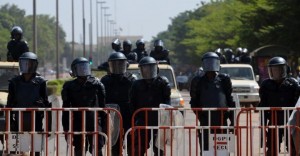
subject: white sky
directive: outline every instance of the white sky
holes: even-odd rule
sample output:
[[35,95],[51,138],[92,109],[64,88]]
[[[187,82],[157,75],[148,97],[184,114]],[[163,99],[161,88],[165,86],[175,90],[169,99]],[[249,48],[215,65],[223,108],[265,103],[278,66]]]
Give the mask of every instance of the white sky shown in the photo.
[[[116,25],[115,28],[122,28],[123,30],[119,35],[138,35],[143,36],[145,40],[149,41],[160,32],[165,31],[171,22],[170,18],[176,17],[181,12],[188,10],[193,10],[197,8],[201,0],[99,0],[97,1],[107,1],[103,6],[108,8],[107,13],[112,15],[109,18],[116,21]],[[71,4],[72,0],[59,0],[59,21],[67,35],[66,37],[67,41],[71,41],[72,37],[71,12]],[[90,1],[92,1],[92,5],[93,37],[93,43],[95,43],[96,35],[96,0],[84,0],[85,9],[86,31],[86,43],[89,43],[88,31],[89,32],[88,26],[90,22]],[[81,42],[82,31],[82,0],[74,0],[75,24],[75,42]],[[56,13],[56,0],[36,0],[37,4],[37,14],[49,14],[54,17]],[[0,7],[6,3],[15,4],[21,9],[25,9],[27,15],[32,14],[33,0],[0,0]],[[100,4],[98,5],[99,29],[99,37],[100,35]],[[203,1],[211,1],[209,0],[202,0]]]

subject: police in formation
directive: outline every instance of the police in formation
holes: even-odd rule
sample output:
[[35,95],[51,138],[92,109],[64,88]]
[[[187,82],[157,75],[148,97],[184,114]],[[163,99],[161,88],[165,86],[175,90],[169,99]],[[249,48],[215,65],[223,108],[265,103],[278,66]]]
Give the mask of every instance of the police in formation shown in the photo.
[[155,40],[154,43],[154,49],[150,52],[150,56],[154,58],[155,60],[160,61],[165,61],[169,64],[170,64],[170,60],[168,56],[169,56],[169,52],[168,50],[164,48],[164,44],[162,40],[158,39],[159,40]]
[[8,42],[7,47],[8,50],[7,55],[7,61],[11,61],[18,62],[19,58],[23,53],[28,52],[29,52],[29,48],[26,41],[22,40],[23,38],[23,30],[18,26],[14,26],[11,31],[11,40]]
[[[105,104],[105,89],[103,85],[98,78],[91,76],[91,71],[90,67],[89,62],[86,58],[80,57],[74,60],[71,65],[72,75],[76,79],[69,81],[65,82],[61,93],[63,104],[63,108],[78,108],[82,107],[99,108],[104,108]],[[75,149],[75,156],[81,156],[86,154],[87,149],[91,154],[94,148],[98,148],[98,155],[102,156],[102,147],[104,143],[103,136],[99,135],[98,143],[98,147],[93,147],[93,134],[87,134],[85,139],[86,149],[82,149],[83,134],[76,134],[71,141]],[[65,136],[66,140],[72,139],[71,135],[67,135],[67,132],[72,129],[69,126],[69,122],[72,122],[74,132],[82,132],[82,126],[83,122],[82,119],[82,112],[75,111],[73,114],[73,117],[72,121],[69,117],[69,111],[63,111],[62,118],[63,129],[66,135]],[[94,132],[95,128],[94,123],[101,123],[99,129],[100,130],[105,128],[105,114],[100,112],[101,120],[95,121],[95,113],[92,111],[87,111],[85,115],[86,116],[85,125],[85,132]]]
[[139,62],[143,57],[148,56],[148,53],[145,48],[145,41],[142,39],[138,39],[136,42],[136,47],[137,48],[133,49],[133,53],[134,51],[137,55],[137,62]]
[[129,63],[138,63],[137,60],[137,56],[136,52],[133,52],[132,49],[132,44],[130,40],[127,39],[123,41],[123,50],[120,51],[126,56],[126,57]]
[[[123,121],[124,131],[125,133],[131,126],[131,122],[132,108],[130,103],[129,102],[129,91],[132,85],[132,83],[137,79],[131,74],[126,72],[127,66],[127,59],[123,53],[117,52],[115,52],[110,55],[108,59],[109,69],[111,74],[106,75],[102,77],[101,82],[104,84],[106,93],[106,103],[109,104],[116,104],[119,106]],[[115,156],[119,156],[121,151],[119,151],[120,137],[117,142],[112,148],[112,155]]]
[[[38,59],[36,54],[32,52],[24,52],[19,58],[19,64],[21,75],[15,77],[9,80],[9,86],[7,102],[7,107],[10,108],[51,108],[51,102],[49,104],[46,87],[47,89],[46,80],[42,77],[37,75]],[[11,112],[10,116],[11,122],[10,127],[11,125],[11,131],[16,132],[20,131],[31,132],[31,131],[44,132],[43,125],[44,112],[40,111],[35,111],[35,123],[32,123],[32,112],[27,112],[27,111],[20,114],[17,112]],[[51,131],[51,124],[45,126],[47,131]],[[49,119],[48,123],[51,123],[51,111],[48,114],[48,119]],[[40,152],[35,152],[35,156],[40,156]],[[21,127],[19,127],[19,122],[23,122]],[[35,129],[31,129],[33,124],[34,124]]]
[[[139,63],[139,67],[142,78],[143,79],[137,80],[134,82],[130,91],[130,102],[133,108],[133,112],[141,108],[158,108],[161,103],[166,104],[170,104],[170,100],[171,90],[170,85],[167,78],[158,75],[158,66],[156,60],[153,58],[148,56],[141,59]],[[135,130],[135,155],[142,155],[146,152],[149,147],[149,143],[151,139],[151,130]],[[138,114],[136,120],[136,126],[146,126],[144,125],[153,126],[157,126],[158,124],[157,112],[149,112],[147,121],[144,113]],[[160,155],[163,155],[163,151],[154,146],[153,149],[156,156],[160,153]],[[153,130],[154,139],[157,134],[157,130]],[[139,133],[141,135],[138,137]]]
[[[259,92],[261,100],[258,107],[295,107],[300,94],[299,83],[295,78],[289,77],[287,75],[287,64],[285,59],[281,57],[274,57],[269,60],[268,67],[269,78],[262,81]],[[270,156],[277,155],[277,151],[280,151],[280,145],[283,141],[283,136],[285,135],[284,139],[286,143],[284,149],[284,152],[289,145],[290,145],[289,141],[288,133],[284,134],[284,129],[274,130],[276,129],[269,128],[266,133],[267,135],[266,139],[267,155]],[[276,126],[284,125],[288,122],[283,119],[285,119],[284,112],[279,110],[275,112],[273,111],[264,111],[265,121],[262,121],[262,124],[267,126],[278,125]],[[292,145],[289,149],[291,150],[292,155],[295,155],[295,151],[294,144],[290,144]],[[279,142],[280,143],[276,142],[278,137]],[[288,116],[285,118],[288,119]]]
[[228,64],[236,63],[247,64],[251,64],[251,57],[249,53],[247,48],[238,47],[236,50],[235,55],[233,51],[233,50],[229,48],[225,48],[224,51],[220,48],[216,49],[215,52],[220,58],[220,60],[221,64],[230,63]]
[[[220,59],[218,55],[214,52],[208,52],[203,55],[202,60],[203,74],[195,76],[192,80],[190,92],[191,100],[190,99],[191,108],[225,108],[227,107],[234,108],[235,104],[231,95],[232,93],[232,84],[229,75],[219,73],[220,67]],[[210,115],[210,123],[209,120],[209,116],[208,112],[199,112],[197,117],[200,122],[200,126],[227,126],[227,119],[231,120],[230,121],[230,125],[233,126],[234,122],[233,114],[231,113],[216,111],[212,111]],[[203,150],[207,151],[209,146],[209,142],[208,138],[210,132],[211,134],[218,133],[222,132],[219,130],[206,130],[198,131],[200,135],[199,140],[201,146],[202,144],[202,136],[204,141],[204,148]]]

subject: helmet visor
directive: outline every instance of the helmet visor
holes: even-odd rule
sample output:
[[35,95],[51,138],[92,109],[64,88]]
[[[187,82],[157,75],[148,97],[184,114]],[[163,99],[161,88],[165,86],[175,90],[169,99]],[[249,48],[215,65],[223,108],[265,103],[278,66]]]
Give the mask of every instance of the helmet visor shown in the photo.
[[287,67],[284,65],[278,65],[276,66],[270,66],[268,67],[268,71],[270,79],[275,80],[279,80],[285,78],[287,75]]
[[20,72],[23,73],[35,73],[37,68],[37,61],[35,60],[25,59],[21,59],[19,60],[19,64]]
[[127,61],[125,60],[112,60],[114,61],[109,61],[109,69],[112,74],[124,74],[126,72],[126,68],[127,64],[126,65]]
[[90,66],[88,62],[82,62],[84,63],[79,63],[75,65],[73,72],[75,76],[89,76],[91,75],[91,71]]
[[151,79],[156,77],[157,75],[157,65],[155,64],[146,64],[148,65],[143,65],[139,67],[140,69],[141,74],[143,79]]
[[219,59],[211,58],[206,58],[208,59],[204,59],[202,62],[203,71],[205,72],[208,71],[219,71],[220,69],[220,61]]

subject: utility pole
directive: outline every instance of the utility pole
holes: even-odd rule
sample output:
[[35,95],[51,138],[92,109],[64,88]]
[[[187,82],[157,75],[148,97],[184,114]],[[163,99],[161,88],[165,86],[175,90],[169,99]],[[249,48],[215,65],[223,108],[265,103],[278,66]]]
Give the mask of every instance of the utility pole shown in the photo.
[[56,0],[56,79],[59,79],[59,48],[58,50],[59,46],[59,2],[58,4],[59,0]]
[[37,54],[37,31],[36,16],[36,0],[33,0],[33,26],[32,24],[33,28],[33,41],[32,45],[33,49],[33,52]]
[[82,7],[83,21],[83,57],[87,56],[86,55],[85,42],[85,13],[84,0],[82,0]]

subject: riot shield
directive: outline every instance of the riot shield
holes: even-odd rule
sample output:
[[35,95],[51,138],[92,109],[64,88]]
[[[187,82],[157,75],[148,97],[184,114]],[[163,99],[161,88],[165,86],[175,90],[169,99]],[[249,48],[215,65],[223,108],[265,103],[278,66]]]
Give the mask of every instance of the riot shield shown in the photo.
[[[298,153],[296,153],[300,155],[300,143],[298,142],[300,139],[300,133],[298,129],[293,127],[292,129],[291,127],[291,133],[293,141],[295,148],[295,149],[299,149],[295,151],[299,152]],[[298,127],[300,127],[300,120],[299,122],[300,111],[296,110],[293,110],[293,111],[289,118],[288,125],[292,125]],[[300,107],[300,98],[298,98],[298,100],[295,106],[296,107]]]
[[[120,119],[118,115],[115,111],[110,111],[109,115],[110,117],[110,126],[109,124],[111,140],[111,144],[113,147],[116,143],[118,139],[120,131]],[[112,108],[118,110],[120,113],[120,108],[118,104],[106,104],[105,107],[108,108]]]
[[[184,129],[170,129],[164,130],[162,129],[158,131],[158,134],[155,141],[155,146],[160,149],[163,150],[164,150],[164,145],[171,145],[173,142],[174,147],[179,147],[183,140]],[[184,120],[181,112],[177,110],[171,110],[173,111],[165,110],[159,110],[159,116],[160,121],[159,122],[159,126],[183,126],[184,122],[183,120]],[[160,108],[173,108],[172,106],[165,104],[160,104]],[[171,121],[171,114],[172,116],[172,124]],[[165,138],[164,136],[165,134]],[[172,137],[172,141],[171,139]]]

